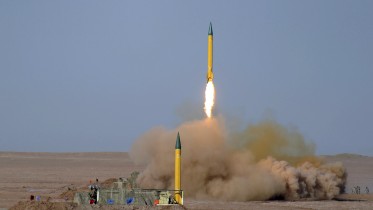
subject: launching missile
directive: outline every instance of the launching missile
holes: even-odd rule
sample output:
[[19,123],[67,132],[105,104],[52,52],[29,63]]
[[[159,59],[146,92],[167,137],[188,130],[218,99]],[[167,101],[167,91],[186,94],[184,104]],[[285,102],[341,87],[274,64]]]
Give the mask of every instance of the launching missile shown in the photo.
[[210,21],[210,24],[208,34],[208,61],[207,78],[207,84],[210,81],[212,81],[214,76],[213,73],[213,34],[212,25]]
[[178,132],[177,136],[175,148],[175,200],[177,203],[182,205],[183,203],[183,201],[181,189],[181,147],[180,136]]

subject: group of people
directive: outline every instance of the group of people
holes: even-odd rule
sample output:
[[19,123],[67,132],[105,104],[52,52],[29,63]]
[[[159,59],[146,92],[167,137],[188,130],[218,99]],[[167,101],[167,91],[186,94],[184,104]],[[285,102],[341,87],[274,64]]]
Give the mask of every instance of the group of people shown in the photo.
[[89,195],[89,200],[90,198],[89,203],[92,204],[97,204],[99,198],[98,195],[99,186],[98,182],[98,178],[96,178],[96,183],[94,184],[93,185],[91,180],[90,182],[89,189],[90,190]]
[[[360,186],[356,186],[351,189],[352,194],[361,194],[361,191]],[[367,194],[369,194],[369,189],[366,185],[365,192]]]

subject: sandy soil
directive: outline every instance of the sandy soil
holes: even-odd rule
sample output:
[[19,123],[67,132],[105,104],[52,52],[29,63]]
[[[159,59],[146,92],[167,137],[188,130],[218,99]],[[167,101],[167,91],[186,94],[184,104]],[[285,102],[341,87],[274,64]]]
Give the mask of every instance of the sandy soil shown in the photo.
[[[30,195],[40,195],[42,199],[46,204],[48,197],[51,202],[65,202],[63,196],[60,195],[70,189],[85,187],[89,184],[89,180],[95,180],[97,176],[101,181],[114,177],[128,177],[132,171],[141,171],[143,167],[134,165],[129,158],[127,153],[24,153],[0,152],[0,210],[7,209],[21,201],[25,202],[29,199]],[[186,198],[184,203],[187,209],[329,209],[373,209],[373,157],[368,157],[356,155],[343,154],[335,156],[324,156],[325,160],[329,162],[342,161],[346,166],[348,173],[348,181],[346,192],[350,193],[355,186],[360,186],[362,195],[350,194],[342,195],[337,199],[345,201],[301,201],[291,202],[287,201],[249,202],[200,201],[190,199]],[[372,194],[366,194],[365,189],[367,186],[372,192]],[[72,205],[67,209],[78,209]],[[53,204],[55,209],[59,209],[57,204]],[[86,209],[98,209],[98,207],[93,208],[87,207]],[[41,208],[40,206],[34,209]]]
[[142,169],[133,165],[129,158],[127,153],[20,153],[0,152],[0,208],[8,208],[21,200],[28,200],[31,195],[38,195],[44,198],[50,197],[55,198],[70,187],[71,188],[85,186],[89,186],[89,181],[98,178],[102,181],[113,177],[128,177],[132,171],[136,170],[138,171]]

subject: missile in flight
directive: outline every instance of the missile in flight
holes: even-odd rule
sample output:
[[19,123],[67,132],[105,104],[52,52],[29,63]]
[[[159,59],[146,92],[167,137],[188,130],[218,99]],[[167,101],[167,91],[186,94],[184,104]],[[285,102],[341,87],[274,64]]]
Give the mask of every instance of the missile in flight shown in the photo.
[[212,81],[214,76],[213,73],[213,31],[211,22],[210,22],[208,34],[208,61],[207,78],[207,84],[210,81]]

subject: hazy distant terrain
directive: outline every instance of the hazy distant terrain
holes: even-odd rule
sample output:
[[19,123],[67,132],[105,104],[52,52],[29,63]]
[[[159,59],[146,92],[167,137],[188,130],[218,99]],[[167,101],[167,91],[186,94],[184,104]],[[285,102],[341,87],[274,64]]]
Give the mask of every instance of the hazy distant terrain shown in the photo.
[[[21,200],[27,200],[30,195],[39,195],[43,197],[50,197],[58,202],[60,194],[66,191],[68,187],[73,188],[80,188],[88,185],[90,180],[98,178],[102,181],[114,177],[128,177],[133,170],[141,171],[144,167],[134,165],[130,159],[127,153],[26,153],[0,152],[0,208],[8,208],[14,205]],[[185,206],[189,209],[248,209],[285,209],[290,207],[294,209],[302,208],[307,209],[348,209],[352,208],[363,209],[369,209],[373,205],[373,201],[365,201],[361,202],[353,201],[347,201],[343,202],[335,201],[307,201],[287,202],[289,201],[247,202],[199,201],[185,198]],[[351,189],[355,186],[360,186],[362,195],[344,195],[343,198],[354,199],[373,200],[371,195],[365,195],[365,186],[373,192],[373,157],[347,154],[332,156],[323,156],[327,162],[334,162],[339,161],[343,162],[348,172],[348,180],[346,189],[347,193],[351,193]]]
[[361,186],[361,193],[365,193],[365,187],[368,187],[373,194],[373,157],[351,154],[341,154],[333,156],[323,156],[327,162],[332,162],[341,161],[347,169],[348,175],[347,183],[346,188],[346,193],[351,193],[351,189],[356,186]]

